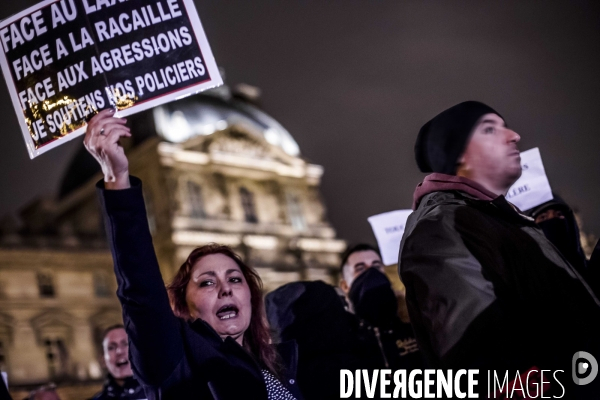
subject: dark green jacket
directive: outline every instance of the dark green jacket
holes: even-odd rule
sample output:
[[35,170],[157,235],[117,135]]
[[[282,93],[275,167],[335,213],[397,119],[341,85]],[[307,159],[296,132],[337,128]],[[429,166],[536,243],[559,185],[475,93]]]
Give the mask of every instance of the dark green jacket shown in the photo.
[[[561,381],[571,381],[571,360],[575,351],[588,351],[600,359],[599,348],[600,303],[575,270],[546,238],[530,217],[523,216],[502,196],[489,200],[489,192],[478,194],[478,185],[465,179],[435,174],[439,182],[425,181],[417,191],[415,212],[408,219],[400,250],[399,271],[406,288],[409,313],[420,349],[431,366],[437,368],[465,368],[526,370],[532,367],[565,370]],[[461,190],[462,180],[469,185],[467,192]]]

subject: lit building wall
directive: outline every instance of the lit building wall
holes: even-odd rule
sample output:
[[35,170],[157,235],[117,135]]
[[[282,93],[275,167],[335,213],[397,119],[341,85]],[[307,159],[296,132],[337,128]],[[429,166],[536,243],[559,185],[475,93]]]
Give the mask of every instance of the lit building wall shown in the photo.
[[[215,96],[196,96],[130,118],[134,134],[143,136],[144,140],[123,141],[130,163],[131,174],[142,178],[149,223],[164,280],[168,283],[193,248],[212,242],[229,245],[257,270],[263,281],[265,293],[291,281],[320,279],[332,283],[336,282],[339,257],[345,246],[326,219],[326,209],[318,190],[323,168],[301,158],[297,144],[285,129],[265,113],[248,103],[228,96],[227,88],[221,88]],[[8,220],[0,221],[0,368],[8,372],[10,385],[17,388],[47,382],[96,382],[94,386],[80,389],[67,388],[75,399],[94,390],[103,374],[98,356],[100,335],[105,328],[121,321],[121,309],[115,294],[116,286],[111,256],[107,246],[95,185],[101,176],[98,170],[86,175],[81,173],[92,164],[84,164],[86,154],[79,154],[65,176],[69,187],[59,199],[41,198],[22,208],[20,227]]]

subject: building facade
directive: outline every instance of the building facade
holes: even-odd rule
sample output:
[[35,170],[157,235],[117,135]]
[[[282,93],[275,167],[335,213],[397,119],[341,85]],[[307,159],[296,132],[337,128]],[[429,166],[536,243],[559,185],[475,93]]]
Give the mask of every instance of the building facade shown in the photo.
[[[142,178],[149,223],[163,277],[168,283],[194,247],[213,242],[229,245],[257,270],[263,280],[265,293],[291,281],[320,279],[332,283],[336,282],[339,257],[345,246],[329,223],[319,189],[323,169],[301,157],[298,145],[284,128],[255,104],[256,97],[232,93],[226,86],[209,93],[190,97],[129,118],[134,138],[123,142],[129,158],[131,174]],[[65,175],[58,199],[39,199],[22,210],[20,227],[6,218],[0,227],[0,368],[8,373],[11,386],[30,385],[51,381],[68,383],[96,381],[102,377],[98,343],[103,329],[121,320],[111,256],[107,247],[95,186],[101,175],[94,161],[82,148]]]

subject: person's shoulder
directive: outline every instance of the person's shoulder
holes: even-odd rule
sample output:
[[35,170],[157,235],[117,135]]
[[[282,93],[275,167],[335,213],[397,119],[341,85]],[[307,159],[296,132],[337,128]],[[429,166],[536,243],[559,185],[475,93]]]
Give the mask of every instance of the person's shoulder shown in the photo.
[[453,217],[458,208],[466,206],[466,201],[453,192],[433,192],[423,197],[418,206],[409,217],[408,222],[409,226],[415,226],[419,224],[440,223]]
[[474,200],[469,199],[454,191],[445,191],[443,192],[434,192],[424,196],[417,209],[409,216],[406,226],[401,248],[403,249],[417,247],[429,248],[433,242],[448,245],[458,237],[473,231],[474,224],[481,219],[481,210],[473,204]]
[[471,205],[468,198],[458,191],[436,191],[438,192],[433,192],[426,195],[420,200],[419,205],[415,211],[416,212],[420,211],[423,214],[427,215],[433,211],[437,211],[438,213],[449,212],[461,207],[470,207]]
[[474,215],[481,212],[480,207],[477,207],[473,204],[477,201],[464,196],[460,192],[454,191],[440,191],[428,194],[422,198],[417,209],[413,212],[409,218],[409,223],[413,225],[420,223],[438,223],[442,224],[446,222],[453,227],[456,216],[459,211],[461,216],[473,214]]

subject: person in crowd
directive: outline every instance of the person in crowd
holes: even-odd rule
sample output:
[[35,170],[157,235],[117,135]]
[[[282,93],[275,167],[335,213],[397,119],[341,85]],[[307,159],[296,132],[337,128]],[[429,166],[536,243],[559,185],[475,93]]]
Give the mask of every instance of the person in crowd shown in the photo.
[[56,390],[56,385],[52,383],[42,386],[35,390],[30,393],[26,400],[61,400]]
[[113,110],[104,110],[90,120],[84,140],[85,146],[101,165],[104,177],[97,185],[118,284],[117,294],[122,305],[125,328],[129,337],[131,367],[149,399],[243,399],[298,399],[300,395],[294,376],[289,376],[296,369],[291,360],[280,359],[271,343],[269,329],[266,320],[259,276],[228,247],[214,244],[194,249],[179,269],[167,292],[161,276],[148,225],[140,180],[129,176],[128,160],[119,142],[120,138],[132,136],[124,118],[113,118]]
[[103,386],[102,391],[94,396],[92,400],[125,399],[131,400],[138,399],[147,399],[142,387],[134,377],[129,359],[129,344],[127,334],[123,325],[119,324],[109,327],[104,331],[102,343],[103,355],[104,363],[108,372],[106,381]]
[[422,361],[411,325],[402,321],[398,315],[398,302],[390,281],[385,275],[383,262],[379,250],[368,244],[358,244],[348,248],[342,257],[340,287],[346,295],[356,315],[362,322],[361,326],[375,338],[383,363],[386,368],[411,370],[415,368],[422,368]]
[[555,193],[553,193],[553,199],[527,212],[535,221],[542,230],[546,237],[565,257],[574,268],[587,280],[587,261],[581,244],[579,227],[573,211],[563,199]]
[[6,382],[5,383],[4,378],[0,373],[0,400],[12,400],[12,398],[9,393]]
[[297,375],[300,389],[305,399],[332,399],[339,398],[340,385],[339,380],[341,368],[350,370],[384,368],[379,356],[379,350],[375,342],[361,334],[358,318],[346,311],[342,302],[334,287],[322,281],[288,283],[267,294],[265,301],[266,305],[267,317],[278,342],[289,347],[289,343],[296,343],[298,351],[298,368]]
[[588,262],[581,244],[580,232],[576,217],[571,207],[557,194],[553,192],[553,199],[527,212],[535,221],[542,230],[546,237],[565,257],[568,261],[576,270],[595,293],[596,297],[600,298],[600,267],[592,261],[593,255]]
[[594,249],[588,262],[588,282],[592,288],[595,293],[597,297],[600,297],[600,240],[598,240]]
[[530,368],[568,371],[558,377],[560,385],[552,381],[548,392],[561,394],[561,384],[565,386],[568,398],[587,398],[583,393],[597,393],[599,383],[574,387],[571,378],[571,360],[576,351],[586,351],[598,357],[599,335],[597,322],[600,318],[600,302],[570,265],[543,234],[532,219],[522,214],[503,197],[521,174],[520,154],[518,148],[519,136],[494,109],[480,102],[467,101],[440,113],[421,128],[415,146],[416,161],[422,172],[431,173],[416,187],[412,214],[408,219],[399,254],[399,272],[406,287],[409,313],[420,348],[433,368],[467,368],[526,372]]

